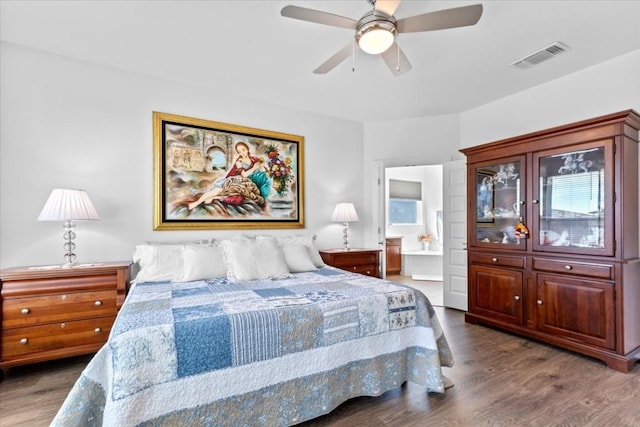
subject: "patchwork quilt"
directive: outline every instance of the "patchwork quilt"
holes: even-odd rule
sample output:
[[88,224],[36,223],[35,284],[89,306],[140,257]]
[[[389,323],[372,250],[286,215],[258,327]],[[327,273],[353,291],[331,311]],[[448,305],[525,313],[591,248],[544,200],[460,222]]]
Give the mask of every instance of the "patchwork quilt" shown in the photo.
[[165,282],[138,283],[134,285],[119,313],[107,343],[95,356],[81,375],[53,421],[52,426],[208,426],[293,425],[329,412],[343,402],[355,396],[377,396],[408,381],[424,385],[425,391],[444,392],[441,366],[452,366],[453,358],[431,304],[420,291],[388,281],[326,267],[312,272],[294,274],[286,279],[234,283],[221,279],[179,283]]

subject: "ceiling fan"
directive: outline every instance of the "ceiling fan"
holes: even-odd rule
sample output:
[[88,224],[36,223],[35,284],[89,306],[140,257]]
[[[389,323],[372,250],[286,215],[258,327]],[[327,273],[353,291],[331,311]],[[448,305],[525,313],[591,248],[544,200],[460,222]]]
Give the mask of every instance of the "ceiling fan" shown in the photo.
[[[401,19],[397,19],[393,16],[401,0],[366,0],[373,6],[373,10],[365,14],[358,20],[308,8],[290,5],[284,7],[281,11],[281,15],[285,17],[354,30],[356,43],[364,51],[371,54],[379,54],[394,75],[398,76],[407,72],[411,69],[411,65],[406,56],[395,40],[396,36],[401,33],[421,32],[475,25],[481,17],[483,9],[481,4],[459,7],[421,14]],[[330,71],[351,55],[355,47],[352,41],[344,47],[313,71],[317,74],[324,74]]]

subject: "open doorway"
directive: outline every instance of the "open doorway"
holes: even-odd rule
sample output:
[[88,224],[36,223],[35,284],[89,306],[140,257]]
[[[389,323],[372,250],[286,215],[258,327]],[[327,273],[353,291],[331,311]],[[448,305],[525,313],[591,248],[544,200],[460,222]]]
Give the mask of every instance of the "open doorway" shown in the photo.
[[423,292],[429,299],[433,305],[443,305],[443,180],[443,165],[389,167],[385,168],[385,205],[386,275],[387,279],[406,284]]

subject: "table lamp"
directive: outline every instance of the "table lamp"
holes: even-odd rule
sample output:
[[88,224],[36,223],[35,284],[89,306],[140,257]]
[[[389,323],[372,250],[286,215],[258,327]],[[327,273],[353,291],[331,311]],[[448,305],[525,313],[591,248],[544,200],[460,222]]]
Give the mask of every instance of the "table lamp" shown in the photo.
[[65,189],[53,189],[38,218],[38,221],[63,221],[64,232],[63,237],[65,240],[63,247],[67,253],[64,256],[65,262],[62,267],[70,267],[77,264],[76,257],[74,252],[75,246],[73,240],[76,237],[74,231],[75,225],[73,221],[78,220],[99,220],[99,216],[86,192],[81,190]]
[[339,222],[343,223],[343,237],[344,249],[346,250],[350,250],[348,237],[349,231],[349,222],[358,222],[359,219],[354,206],[352,203],[338,203],[335,208],[331,218],[332,222]]

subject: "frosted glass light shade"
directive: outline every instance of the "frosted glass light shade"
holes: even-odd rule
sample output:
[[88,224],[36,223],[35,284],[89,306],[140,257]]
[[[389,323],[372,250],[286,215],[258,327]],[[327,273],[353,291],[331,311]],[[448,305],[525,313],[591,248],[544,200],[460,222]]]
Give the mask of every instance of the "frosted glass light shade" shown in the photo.
[[99,220],[99,216],[88,195],[85,191],[81,190],[63,189],[53,189],[38,218],[38,221],[56,221],[79,220]]
[[394,42],[394,34],[384,28],[372,28],[361,35],[358,41],[360,48],[367,53],[372,54],[378,54],[387,50]]

